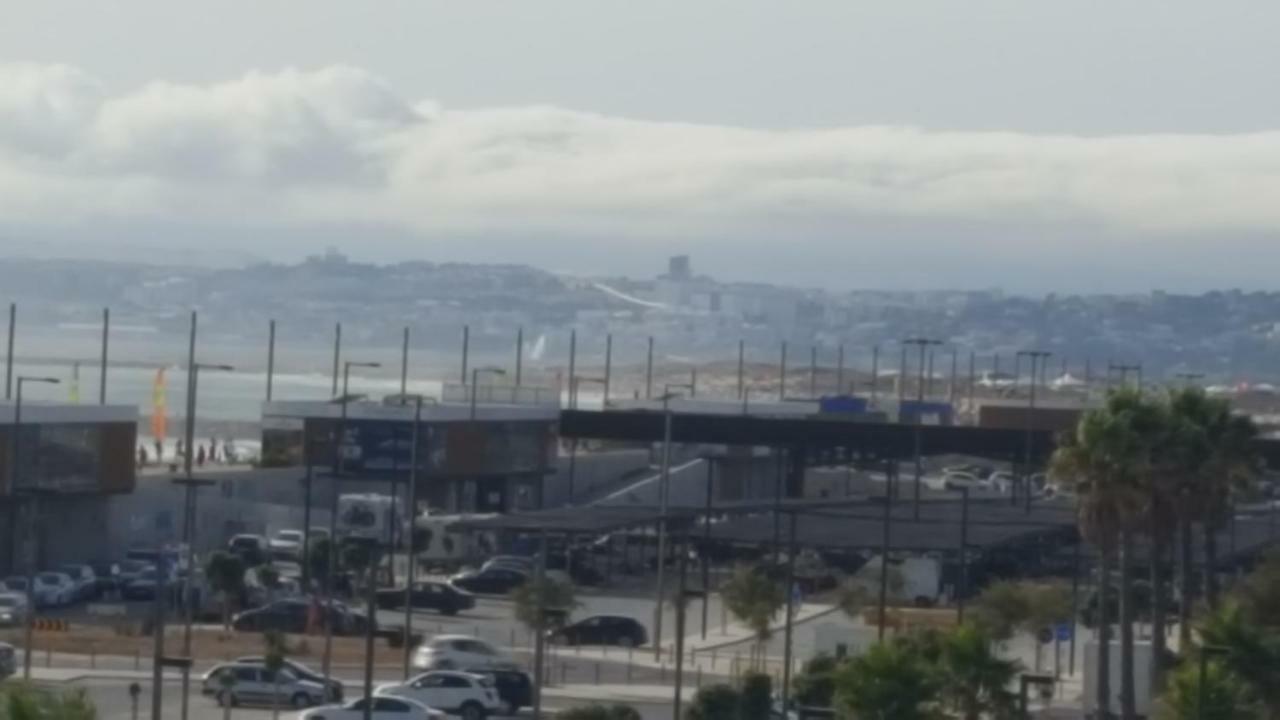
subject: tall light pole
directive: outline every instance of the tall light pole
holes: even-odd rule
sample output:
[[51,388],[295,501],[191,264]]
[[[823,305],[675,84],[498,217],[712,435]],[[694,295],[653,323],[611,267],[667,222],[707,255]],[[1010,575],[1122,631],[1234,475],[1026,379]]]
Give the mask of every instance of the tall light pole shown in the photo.
[[415,409],[412,427],[413,437],[411,441],[409,483],[407,507],[410,520],[408,546],[408,562],[405,601],[405,627],[403,665],[403,676],[406,681],[410,674],[413,648],[411,643],[413,607],[412,601],[415,576],[415,553],[418,468],[421,420],[423,397],[419,394],[415,399]]
[[[9,458],[9,485],[15,491],[19,489],[18,476],[20,465],[17,458],[20,445],[18,438],[21,428],[23,397],[23,385],[28,382],[51,384],[59,384],[59,379],[50,377],[38,377],[18,376],[16,386],[16,397],[10,441]],[[23,675],[24,681],[29,681],[30,677],[33,652],[33,638],[35,607],[34,582],[39,557],[31,557],[27,570],[27,601],[24,636],[24,656]],[[29,492],[32,501],[31,514],[33,522],[39,511],[38,504],[38,491]]]
[[906,339],[902,341],[904,362],[903,371],[905,367],[906,347],[911,346],[918,346],[919,352],[919,359],[917,393],[917,404],[913,419],[914,431],[913,436],[914,454],[913,518],[918,520],[920,512],[922,476],[922,414],[924,398],[924,376],[927,350],[932,346],[943,345],[941,340],[919,337]]
[[481,374],[489,374],[497,376],[506,376],[506,371],[502,368],[490,366],[472,369],[471,375],[470,408],[469,419],[474,422],[477,417],[477,412],[478,380]]
[[673,415],[670,406],[670,400],[680,395],[670,392],[671,385],[667,385],[661,398],[664,421],[662,460],[659,484],[659,507],[658,548],[656,588],[656,604],[654,624],[654,639],[655,659],[661,660],[661,652],[663,605],[665,594],[665,556],[667,541],[667,529],[668,491],[670,475],[670,453],[672,433]]
[[340,405],[340,417],[338,430],[334,445],[335,457],[334,481],[331,495],[329,541],[325,585],[326,603],[324,620],[325,630],[325,642],[322,660],[322,671],[327,685],[331,678],[331,667],[333,627],[332,621],[334,596],[334,583],[337,567],[338,540],[337,535],[338,491],[344,464],[344,444],[349,402],[364,396],[351,396],[349,392],[349,378],[351,368],[379,368],[382,364],[375,362],[365,362],[345,361],[342,370],[342,393],[336,400]]
[[[572,505],[575,494],[576,466],[576,457],[579,438],[575,437],[570,440],[569,451],[568,492],[568,504]],[[592,382],[606,385],[606,380],[602,378],[574,376],[570,381],[570,409],[577,409],[578,386],[584,382]]]
[[1031,485],[1032,465],[1032,443],[1037,379],[1037,369],[1038,363],[1045,362],[1053,354],[1046,351],[1031,350],[1017,352],[1017,358],[1028,357],[1030,364],[1030,380],[1025,427],[1024,467],[1023,478],[1024,503],[1027,512],[1030,512],[1032,489]]
[[[203,370],[234,371],[233,366],[224,364],[204,364],[191,362],[189,367],[188,390],[186,409],[184,440],[187,451],[185,456],[183,478],[174,478],[173,483],[184,487],[183,520],[182,536],[187,570],[181,581],[181,592],[183,616],[183,657],[191,657],[192,618],[190,579],[194,569],[193,535],[196,512],[196,491],[198,487],[214,484],[209,480],[198,480],[193,477],[192,461],[194,446],[196,403],[199,371]],[[190,667],[182,667],[182,675],[180,717],[184,720],[188,718]],[[192,349],[194,349],[195,315],[193,311],[192,316]]]

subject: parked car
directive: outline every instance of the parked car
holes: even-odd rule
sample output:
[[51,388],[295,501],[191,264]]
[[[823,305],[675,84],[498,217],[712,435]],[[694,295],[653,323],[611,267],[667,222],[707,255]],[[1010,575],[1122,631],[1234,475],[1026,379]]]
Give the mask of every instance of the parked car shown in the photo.
[[28,586],[28,578],[24,576],[9,576],[0,581],[0,587],[3,591],[17,594],[26,595]]
[[50,607],[59,607],[71,604],[75,598],[75,585],[71,578],[64,573],[58,572],[42,572],[35,575],[34,581],[33,592],[37,608]]
[[414,667],[423,670],[449,670],[466,667],[473,668],[507,667],[512,665],[510,658],[491,645],[481,640],[463,635],[437,635],[416,648],[413,660]]
[[115,582],[117,590],[121,590],[132,581],[137,579],[145,572],[149,569],[155,569],[154,563],[141,560],[130,559],[126,559],[116,565]]
[[123,599],[137,601],[149,601],[154,600],[161,578],[159,571],[155,566],[149,566],[121,585],[120,592]]
[[16,652],[14,647],[7,643],[0,642],[0,681],[12,675],[16,672]]
[[513,569],[505,568],[490,568],[492,569],[461,573],[450,578],[449,583],[470,593],[506,595],[529,580],[529,575]]
[[247,567],[253,567],[263,564],[268,559],[269,545],[267,539],[261,535],[249,534],[239,534],[231,537],[227,545],[228,551],[232,554],[240,556]]
[[94,573],[95,579],[95,597],[99,598],[112,596],[118,592],[119,572],[119,564],[107,561],[89,563]]
[[580,620],[550,633],[553,641],[567,645],[615,645],[625,647],[643,646],[648,640],[646,628],[638,621],[629,617],[613,615],[597,615]]
[[[235,707],[241,705],[253,705],[269,707],[277,704],[301,709],[326,702],[326,691],[323,685],[298,678],[289,669],[282,669],[276,676],[260,665],[239,663],[218,664],[202,677],[202,693],[214,697],[222,707]],[[233,679],[229,686],[222,677],[229,673]]]
[[[304,598],[290,598],[273,602],[267,605],[240,613],[233,618],[232,627],[239,632],[263,632],[271,630],[291,634],[306,633],[309,615],[312,611],[312,603]],[[360,635],[364,633],[369,621],[364,614],[352,610],[340,603],[334,603],[331,608],[322,602],[316,607],[322,627],[326,616],[333,623],[334,635],[345,636]]]
[[75,602],[97,599],[98,588],[96,573],[89,565],[79,564],[65,564],[58,569],[72,580],[74,589],[73,594]]
[[300,560],[305,535],[302,530],[288,529],[277,531],[268,544],[270,554],[272,559],[291,560]]
[[0,627],[16,627],[22,625],[25,621],[27,613],[27,603],[25,595],[14,593],[0,593]]
[[534,560],[530,557],[515,555],[498,555],[490,558],[481,566],[481,570],[499,567],[518,570],[530,575],[534,573]]
[[[327,682],[323,674],[315,671],[307,666],[289,659],[284,659],[283,666],[299,679],[319,684],[328,688],[327,697],[327,702],[342,702],[344,695],[344,685],[339,681],[330,677]],[[259,665],[265,665],[266,659],[262,656],[246,656],[238,658],[233,662],[238,664]]]
[[521,670],[513,668],[471,668],[464,671],[466,672],[488,678],[494,686],[503,707],[499,714],[505,716],[516,716],[521,708],[531,706],[533,699],[533,679],[529,674]]
[[367,702],[372,704],[370,717],[374,720],[442,720],[447,716],[443,712],[430,708],[407,698],[387,697],[374,697],[369,699],[360,698],[343,705],[330,705],[305,711],[298,716],[299,720],[363,720]]
[[[461,610],[470,610],[476,605],[474,596],[447,583],[425,581],[415,583],[409,597],[411,607],[415,609],[428,609],[447,615],[454,615]],[[377,590],[376,601],[379,608],[386,609],[403,608],[405,603],[405,587]]]
[[447,713],[460,715],[465,720],[483,720],[488,714],[503,711],[503,705],[495,688],[486,677],[463,672],[435,671],[424,673],[401,684],[383,685],[375,691],[378,696],[407,698],[427,706]]

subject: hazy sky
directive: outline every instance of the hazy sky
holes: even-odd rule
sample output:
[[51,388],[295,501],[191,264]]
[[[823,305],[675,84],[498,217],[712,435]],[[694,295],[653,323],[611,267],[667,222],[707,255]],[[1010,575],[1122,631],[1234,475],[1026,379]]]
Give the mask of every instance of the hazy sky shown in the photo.
[[723,277],[842,287],[1004,287],[1021,291],[1275,286],[1272,269],[1280,262],[1280,97],[1270,89],[1271,70],[1280,66],[1280,5],[1273,2],[1136,1],[1114,2],[770,0],[464,0],[216,0],[5,1],[0,37],[0,251],[43,254],[90,250],[102,256],[199,252],[199,258],[232,263],[250,257],[289,259],[332,245],[361,258],[514,261],[577,272],[652,274],[672,252],[692,252],[696,268]]

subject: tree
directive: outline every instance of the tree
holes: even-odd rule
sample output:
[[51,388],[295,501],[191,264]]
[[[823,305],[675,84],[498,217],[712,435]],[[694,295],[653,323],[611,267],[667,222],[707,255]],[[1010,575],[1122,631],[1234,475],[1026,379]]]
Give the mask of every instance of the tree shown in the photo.
[[831,707],[835,691],[835,675],[840,663],[831,655],[820,653],[806,662],[794,679],[794,700],[801,705],[816,707]]
[[641,720],[641,714],[632,707],[621,704],[605,705],[599,704],[582,706],[563,711],[556,715],[557,720]]
[[1234,414],[1227,400],[1215,398],[1207,400],[1209,413],[1203,420],[1208,453],[1198,475],[1199,484],[1196,500],[1201,508],[1206,571],[1205,582],[1205,597],[1210,609],[1216,608],[1219,594],[1217,575],[1217,532],[1222,529],[1231,512],[1232,496],[1248,489],[1257,471],[1258,458],[1253,443],[1258,434],[1258,428],[1250,417]]
[[230,616],[232,603],[240,597],[244,590],[244,580],[245,568],[242,561],[238,556],[222,551],[211,553],[206,565],[205,572],[211,587],[221,598],[222,622],[224,630],[230,627]]
[[1269,632],[1249,622],[1239,605],[1228,601],[1206,617],[1198,629],[1203,644],[1220,649],[1223,654],[1218,661],[1266,708],[1268,717],[1280,719],[1280,634]]
[[739,720],[740,692],[728,684],[717,684],[701,688],[694,695],[685,712],[685,720]]
[[836,674],[835,696],[837,707],[856,718],[875,718],[879,720],[926,720],[931,717],[930,706],[937,698],[938,684],[932,668],[905,642],[877,643],[864,654],[845,663]]
[[269,631],[263,634],[264,646],[264,667],[271,677],[273,682],[273,694],[272,711],[274,720],[278,720],[279,716],[280,676],[284,667],[287,651],[287,647],[283,635],[277,631]]
[[[1127,720],[1134,717],[1132,598],[1130,565],[1132,534],[1147,502],[1146,482],[1149,475],[1151,450],[1159,433],[1161,413],[1136,390],[1120,390],[1109,393],[1105,406],[1083,414],[1074,433],[1066,436],[1050,460],[1050,475],[1064,484],[1074,484],[1078,499],[1078,521],[1082,535],[1097,547],[1100,556],[1098,590],[1099,608],[1108,608],[1111,573],[1118,556],[1119,574],[1121,653],[1121,715]],[[1104,621],[1099,623],[1097,705],[1104,713],[1110,710],[1110,624]]]
[[739,720],[769,720],[772,708],[772,682],[770,676],[763,673],[749,673],[742,678],[739,699],[738,716]]
[[786,602],[784,583],[771,576],[766,567],[742,565],[736,568],[729,579],[721,587],[721,599],[731,614],[753,631],[756,642],[753,651],[753,660],[758,663],[763,654],[764,646],[771,634],[771,626],[773,618]]
[[[975,600],[968,616],[972,624],[993,641],[1006,641],[1019,631],[1038,636],[1042,630],[1070,620],[1072,607],[1069,588],[1060,583],[1020,581],[998,581],[988,586]],[[1039,671],[1041,644],[1037,636],[1035,669]]]
[[[563,625],[572,610],[578,606],[575,596],[575,589],[572,583],[545,576],[541,580],[533,578],[514,589],[511,594],[516,619],[532,631],[536,631],[540,628],[557,628]],[[538,617],[539,597],[544,612],[541,625]]]
[[82,688],[65,693],[21,683],[10,683],[0,688],[0,720],[94,720],[97,716],[96,710]]
[[[1241,681],[1220,662],[1214,660],[1208,662],[1205,668],[1203,687],[1201,683],[1199,663],[1193,662],[1183,663],[1170,679],[1169,686],[1163,697],[1163,717],[1167,720],[1251,720],[1257,716],[1256,708]],[[1202,691],[1204,713],[1200,712]]]
[[1280,551],[1270,555],[1237,585],[1234,594],[1245,617],[1252,623],[1274,631],[1280,631]]
[[939,670],[942,697],[967,720],[976,720],[987,714],[1003,715],[1011,712],[1015,704],[1013,694],[1007,689],[1019,670],[1019,663],[1000,658],[993,652],[991,639],[975,626],[966,624],[959,627],[943,637]]

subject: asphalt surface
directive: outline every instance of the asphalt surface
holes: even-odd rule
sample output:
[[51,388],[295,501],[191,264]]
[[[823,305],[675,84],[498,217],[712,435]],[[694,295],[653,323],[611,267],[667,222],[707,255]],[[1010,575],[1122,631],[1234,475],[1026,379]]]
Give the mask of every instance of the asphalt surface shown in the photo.
[[[87,680],[56,686],[63,689],[83,689],[94,703],[98,711],[98,720],[134,720],[133,707],[128,691],[129,681],[121,680]],[[189,720],[222,720],[225,712],[211,699],[197,695],[192,695],[189,707]],[[644,720],[670,720],[671,710],[670,705],[659,703],[641,703],[627,702],[639,711]],[[163,704],[163,717],[167,720],[179,717],[178,683],[170,682],[165,685]],[[271,718],[271,709],[234,708],[232,718]],[[554,699],[546,703],[544,712],[555,712],[586,703],[575,702],[562,699]],[[150,689],[144,686],[142,695],[139,699],[138,718],[150,718]],[[293,718],[299,714],[294,711],[281,711],[281,718]],[[533,716],[532,711],[526,708],[519,717],[528,718]]]

